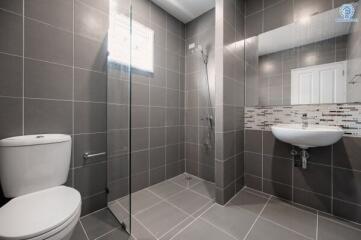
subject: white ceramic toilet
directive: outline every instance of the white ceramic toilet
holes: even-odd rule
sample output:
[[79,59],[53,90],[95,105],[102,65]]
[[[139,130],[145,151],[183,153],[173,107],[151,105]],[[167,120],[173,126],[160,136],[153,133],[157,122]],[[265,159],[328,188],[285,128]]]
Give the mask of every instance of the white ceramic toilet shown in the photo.
[[71,137],[67,135],[55,134],[50,134],[46,135],[34,135],[14,137],[0,140],[0,176],[2,189],[5,196],[12,199],[2,207],[0,209],[0,239],[11,240],[18,240],[22,239],[31,240],[49,239],[54,240],[62,240],[69,239],[79,219],[81,210],[81,197],[78,191],[70,187],[62,186],[67,180],[71,158]]

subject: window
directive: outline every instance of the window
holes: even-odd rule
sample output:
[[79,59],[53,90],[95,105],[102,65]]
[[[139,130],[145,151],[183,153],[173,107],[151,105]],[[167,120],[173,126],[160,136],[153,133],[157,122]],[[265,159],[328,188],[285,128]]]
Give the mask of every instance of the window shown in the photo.
[[154,31],[151,29],[133,20],[132,23],[132,60],[130,57],[130,50],[129,52],[131,38],[130,33],[130,21],[129,17],[122,15],[111,14],[110,24],[108,45],[109,55],[110,60],[119,64],[129,66],[131,60],[132,68],[143,71],[152,73],[154,70],[153,62],[154,54]]

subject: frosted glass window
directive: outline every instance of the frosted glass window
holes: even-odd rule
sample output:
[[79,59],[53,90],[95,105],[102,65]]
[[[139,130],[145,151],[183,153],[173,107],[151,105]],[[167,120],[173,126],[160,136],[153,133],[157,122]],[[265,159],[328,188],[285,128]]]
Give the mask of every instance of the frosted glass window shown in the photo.
[[[129,66],[131,60],[132,68],[147,72],[154,72],[154,31],[136,21],[132,20],[132,39],[130,35],[130,18],[123,15],[111,15],[110,24],[108,45],[109,55],[110,61],[116,62],[122,65]],[[130,41],[132,40],[132,60],[130,57]]]

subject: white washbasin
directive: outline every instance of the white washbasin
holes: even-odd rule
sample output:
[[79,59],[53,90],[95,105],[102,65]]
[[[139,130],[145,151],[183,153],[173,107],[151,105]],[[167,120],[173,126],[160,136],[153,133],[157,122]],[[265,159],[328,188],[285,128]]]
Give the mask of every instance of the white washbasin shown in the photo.
[[335,143],[341,139],[344,133],[343,129],[339,127],[333,126],[309,125],[305,128],[303,128],[302,124],[280,124],[272,126],[272,132],[274,136],[278,139],[282,141],[304,149],[315,147],[319,147],[331,145]]

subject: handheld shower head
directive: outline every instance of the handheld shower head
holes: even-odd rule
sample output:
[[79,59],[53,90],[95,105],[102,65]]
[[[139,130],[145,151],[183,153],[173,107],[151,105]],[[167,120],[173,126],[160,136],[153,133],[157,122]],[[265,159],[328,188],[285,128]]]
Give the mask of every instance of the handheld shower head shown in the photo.
[[202,45],[198,44],[197,46],[195,43],[190,43],[188,49],[192,52],[190,53],[200,52],[203,60],[206,65],[208,61],[208,55],[206,51],[206,50],[203,49]]

